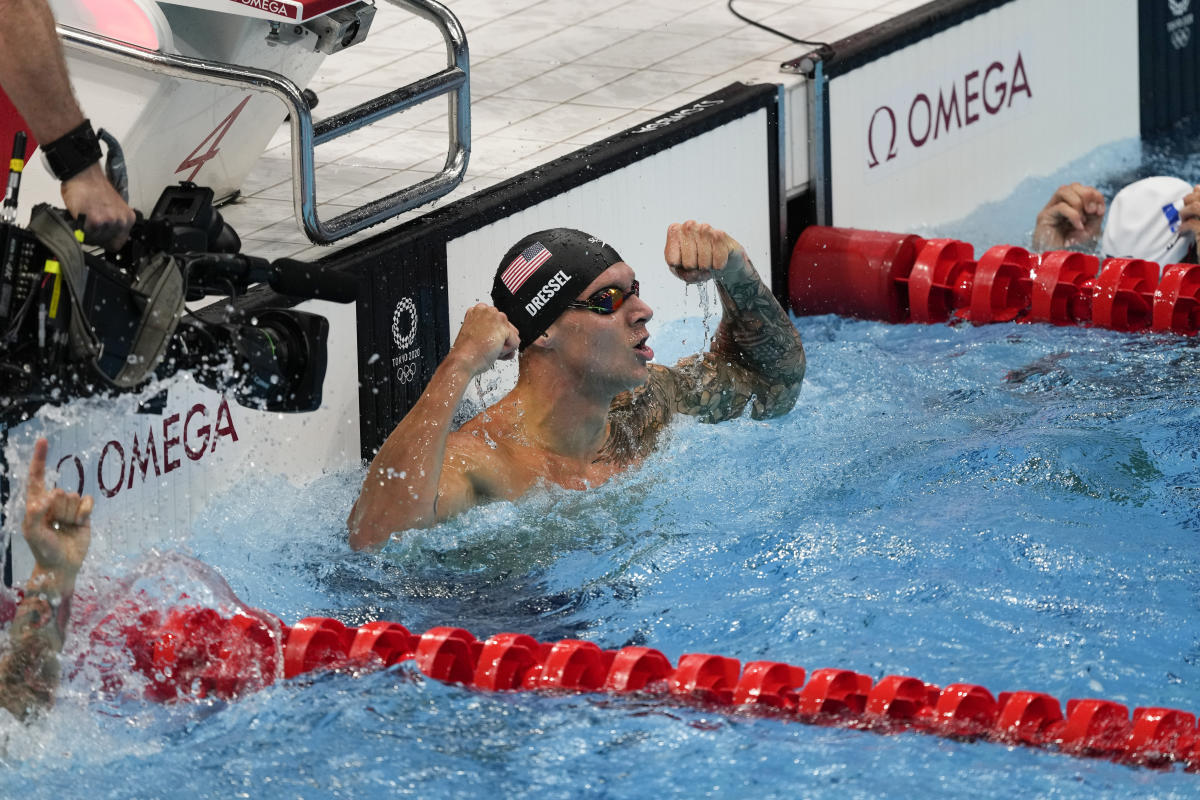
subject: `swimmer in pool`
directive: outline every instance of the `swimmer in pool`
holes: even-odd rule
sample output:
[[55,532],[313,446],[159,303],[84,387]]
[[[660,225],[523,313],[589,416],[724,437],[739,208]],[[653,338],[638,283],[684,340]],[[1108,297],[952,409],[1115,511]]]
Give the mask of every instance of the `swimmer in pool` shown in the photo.
[[1177,178],[1157,176],[1140,180],[1125,186],[1114,198],[1105,223],[1106,203],[1103,194],[1096,188],[1077,183],[1061,186],[1037,216],[1032,239],[1033,249],[1043,251],[1093,247],[1099,240],[1101,256],[1144,259],[1161,264],[1196,262],[1195,242],[1200,231],[1200,188]]
[[[618,472],[640,463],[654,448],[658,435],[677,412],[713,422],[739,417],[748,403],[755,420],[787,414],[798,397],[807,364],[799,334],[738,243],[723,231],[692,221],[668,227],[664,256],[673,274],[686,283],[715,282],[724,313],[709,352],[682,359],[674,368],[653,364],[646,326],[653,312],[640,293],[634,270],[609,244],[574,229],[555,229],[531,234],[517,243],[500,262],[492,290],[493,305],[478,304],[468,311],[455,342],[416,404],[393,430],[373,460],[348,521],[350,545],[356,549],[381,547],[395,531],[428,527],[488,500],[514,500],[542,481],[577,490],[601,484]],[[512,392],[453,432],[450,421],[470,382],[500,360],[519,353],[518,380]]]
[[56,489],[46,491],[44,475],[48,443],[40,438],[35,445],[29,471],[23,533],[35,559],[35,566],[9,629],[9,650],[0,661],[0,704],[15,716],[24,719],[38,709],[50,705],[59,675],[58,654],[63,646],[76,577],[89,547],[91,537],[90,518],[93,502],[91,497]]

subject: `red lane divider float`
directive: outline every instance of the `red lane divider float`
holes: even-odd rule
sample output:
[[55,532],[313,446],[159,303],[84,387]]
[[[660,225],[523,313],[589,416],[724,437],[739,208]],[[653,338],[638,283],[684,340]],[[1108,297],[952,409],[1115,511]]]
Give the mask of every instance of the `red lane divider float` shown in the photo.
[[1182,264],[1160,265],[1144,260],[1113,258],[1103,261],[1084,253],[1057,251],[1036,255],[1020,247],[1002,244],[991,248],[976,259],[971,244],[951,239],[925,239],[912,235],[810,225],[801,235],[791,255],[788,291],[791,309],[798,315],[831,313],[890,322],[937,323],[959,318],[978,325],[996,322],[1037,322],[1061,325],[1089,325],[1130,332],[1149,330],[1192,336],[1200,332],[1200,266]]
[[[1153,707],[1134,709],[1103,699],[1070,699],[1064,713],[1057,698],[1028,690],[995,695],[980,685],[957,683],[941,688],[910,676],[889,675],[875,682],[870,676],[843,669],[806,670],[783,662],[754,661],[742,665],[737,659],[711,654],[684,654],[674,667],[662,652],[642,646],[605,651],[592,642],[568,639],[546,644],[519,633],[500,633],[481,642],[462,628],[437,627],[417,636],[398,623],[375,622],[351,629],[334,619],[307,617],[289,628],[267,612],[249,611],[226,619],[211,609],[187,608],[125,615],[134,622],[115,625],[113,614],[92,633],[93,640],[123,645],[131,652],[135,669],[146,676],[145,696],[162,702],[187,697],[230,699],[286,678],[321,669],[358,670],[375,669],[411,659],[423,674],[440,681],[488,691],[541,690],[626,693],[639,692],[726,708],[760,708],[777,717],[888,733],[906,731],[1055,749],[1070,755],[1107,758],[1129,764],[1163,766],[1181,762],[1188,771],[1200,771],[1200,733],[1195,715],[1181,710]],[[1133,292],[1146,273],[1130,277]]]

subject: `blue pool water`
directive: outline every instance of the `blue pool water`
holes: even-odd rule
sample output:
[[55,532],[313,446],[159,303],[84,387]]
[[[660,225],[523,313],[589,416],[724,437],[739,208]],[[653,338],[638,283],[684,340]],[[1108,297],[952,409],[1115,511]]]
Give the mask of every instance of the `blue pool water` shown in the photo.
[[[177,548],[141,559],[112,557],[89,565],[91,579],[108,591],[122,579],[169,600],[182,594],[214,606],[232,602],[221,581],[247,603],[293,621],[307,615],[333,616],[351,625],[386,618],[419,632],[437,624],[462,626],[481,636],[512,630],[547,640],[584,637],[608,648],[642,643],[676,658],[689,651],[851,669],[872,675],[909,674],[940,685],[965,680],[998,691],[1022,689],[1200,711],[1200,637],[1194,624],[1200,599],[1200,427],[1197,343],[1175,337],[1041,326],[895,326],[830,317],[797,319],[811,365],[799,403],[785,419],[706,426],[684,418],[645,467],[590,493],[549,491],[479,509],[371,555],[349,552],[341,525],[363,474],[351,469],[296,488],[277,478],[232,490],[211,506]],[[0,720],[0,796],[35,798],[506,796],[940,797],[1195,798],[1200,775],[1132,768],[1041,751],[910,734],[886,736],[609,695],[487,694],[431,682],[406,665],[363,676],[323,674],[282,683],[232,703],[155,704],[96,691],[95,654],[87,654],[52,713],[28,728]],[[658,328],[652,340],[665,362],[703,346],[703,326],[693,321]],[[1041,197],[1059,176],[1022,192]],[[81,658],[82,638],[74,637],[68,662]],[[978,218],[960,228],[987,236]]]
[[[361,476],[356,470],[298,488],[270,480],[229,493],[201,519],[184,549],[219,572],[246,602],[293,620],[314,613],[356,624],[373,619],[399,620],[414,630],[452,623],[485,635],[511,629],[545,640],[579,636],[609,647],[647,643],[673,658],[694,651],[919,677],[938,684],[969,680],[999,690],[1033,688],[1061,698],[1099,696],[1130,704],[1200,709],[1200,647],[1193,624],[1197,603],[1197,371],[1200,353],[1190,340],[1038,326],[916,327],[818,317],[798,321],[812,365],[800,403],[782,420],[705,426],[684,419],[647,467],[591,493],[542,492],[516,504],[494,504],[394,545],[382,556],[349,553],[340,525]],[[8,725],[2,795],[115,797],[234,796],[318,797],[511,795],[690,796],[916,797],[1013,796],[1082,797],[1195,797],[1198,776],[913,734],[883,736],[616,697],[487,694],[436,684],[403,667],[362,677],[326,675],[288,682],[235,702],[163,706],[98,695],[85,675],[70,681],[56,711],[27,730]],[[175,555],[93,566],[101,573],[142,576],[142,584],[218,603],[222,590]],[[658,333],[661,349],[695,349],[698,331],[682,326]]]

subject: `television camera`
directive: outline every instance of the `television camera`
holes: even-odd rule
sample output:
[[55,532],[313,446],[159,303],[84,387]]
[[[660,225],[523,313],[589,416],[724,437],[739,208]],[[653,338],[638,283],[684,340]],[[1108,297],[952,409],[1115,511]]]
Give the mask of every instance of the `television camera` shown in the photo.
[[[328,321],[322,316],[289,308],[283,296],[353,302],[358,294],[356,280],[313,264],[283,259],[274,262],[240,253],[240,239],[214,207],[212,190],[186,182],[164,190],[149,217],[139,217],[123,250],[113,255],[84,253],[80,222],[47,205],[36,206],[27,228],[0,221],[0,420],[16,421],[45,404],[140,386],[153,377],[188,369],[203,385],[232,395],[242,405],[272,411],[308,412],[319,407],[327,360]],[[233,301],[263,283],[276,293],[261,291],[259,302]],[[226,298],[193,311],[186,304],[213,295]]]

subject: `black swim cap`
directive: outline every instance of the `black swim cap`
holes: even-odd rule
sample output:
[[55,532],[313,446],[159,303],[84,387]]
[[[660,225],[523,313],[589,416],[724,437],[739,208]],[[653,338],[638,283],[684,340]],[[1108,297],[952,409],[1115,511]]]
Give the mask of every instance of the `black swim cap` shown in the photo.
[[565,228],[557,228],[528,235],[513,246],[503,258],[497,271],[492,291],[493,305],[504,313],[520,334],[520,349],[523,350],[549,327],[590,283],[610,266],[623,260],[615,250],[601,240],[581,231]]

